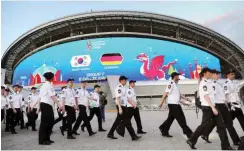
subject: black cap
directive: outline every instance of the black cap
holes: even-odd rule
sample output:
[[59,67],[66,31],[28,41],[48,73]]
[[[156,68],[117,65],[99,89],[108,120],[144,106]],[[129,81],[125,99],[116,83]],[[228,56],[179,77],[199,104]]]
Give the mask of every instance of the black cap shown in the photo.
[[100,86],[98,85],[94,85],[94,90],[96,88],[100,88]]
[[36,87],[32,87],[31,90],[36,90],[37,88]]
[[172,79],[176,76],[180,75],[180,73],[174,72],[171,74],[171,79]]
[[62,86],[61,89],[62,90],[67,88],[67,86]]
[[215,69],[213,69],[212,72],[214,74],[220,74],[221,72]]
[[7,87],[5,90],[6,92],[10,92],[10,91]]
[[130,79],[129,84],[132,83],[136,83],[136,81],[135,80],[131,80]]
[[125,76],[120,76],[119,79],[119,81],[123,80],[127,80],[128,78]]
[[23,86],[19,85],[18,84],[18,88],[23,88]]
[[51,72],[46,72],[46,74],[45,72],[43,76],[48,80],[51,80],[54,76],[55,75]]
[[67,83],[71,81],[74,81],[74,79],[70,78],[67,80]]
[[213,71],[209,68],[206,67],[202,69],[200,73],[202,75],[207,72],[213,73],[211,72]]
[[83,80],[79,82],[83,83],[87,83],[87,81],[85,80]]
[[231,73],[235,73],[236,71],[231,69],[227,71],[226,74],[227,75]]
[[5,87],[3,86],[1,86],[1,89],[5,89]]
[[19,85],[13,85],[12,88],[17,87],[19,87]]

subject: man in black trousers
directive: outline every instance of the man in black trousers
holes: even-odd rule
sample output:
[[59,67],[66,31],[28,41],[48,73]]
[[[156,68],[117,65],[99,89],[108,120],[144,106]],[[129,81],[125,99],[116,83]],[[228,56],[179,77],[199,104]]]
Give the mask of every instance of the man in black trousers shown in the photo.
[[10,93],[9,95],[10,90],[8,88],[6,89],[5,90],[6,95],[5,93],[7,101],[6,110],[6,125],[5,132],[9,132],[10,130],[11,119],[13,115],[13,111],[10,105]]
[[54,76],[55,75],[51,72],[46,72],[43,76],[45,77],[46,81],[42,86],[40,89],[40,93],[39,94],[40,98],[39,111],[41,111],[41,121],[39,131],[39,144],[42,145],[49,145],[55,142],[50,139],[50,138],[52,131],[54,119],[53,104],[54,103],[56,103],[59,108],[61,108],[61,106],[58,101],[55,92],[55,90],[51,82],[53,82]]
[[[90,120],[88,121],[91,121],[95,114],[96,114],[98,122],[98,131],[102,132],[107,131],[103,129],[102,125],[102,121],[101,112],[99,106],[100,100],[98,99],[100,99],[99,95],[100,87],[99,85],[95,85],[94,87],[94,91],[91,93],[90,102],[90,114],[88,119]],[[84,132],[84,127],[86,126],[85,123],[82,125],[82,129]]]
[[[234,145],[238,146],[240,143],[240,139],[233,125],[233,121],[232,120],[231,114],[228,109],[226,99],[224,92],[224,90],[219,83],[219,80],[218,82],[220,72],[216,70],[213,70],[212,73],[213,85],[215,93],[216,99],[216,107],[219,111],[223,118],[224,122],[231,137],[234,144]],[[209,135],[212,131],[216,125],[215,124],[212,120],[210,125],[205,129],[203,134],[202,137],[206,142],[211,143],[208,138],[209,138]]]
[[76,106],[80,107],[79,108],[79,115],[76,121],[72,131],[73,131],[73,134],[78,135],[80,135],[77,131],[82,121],[84,121],[84,123],[87,128],[90,137],[91,136],[97,133],[95,132],[93,132],[91,127],[89,118],[88,118],[86,110],[89,105],[89,100],[90,96],[88,91],[86,89],[86,81],[82,81],[81,84],[81,88],[80,88],[76,90],[75,99]]
[[141,119],[139,109],[137,106],[137,101],[136,94],[134,89],[136,81],[132,80],[130,80],[129,83],[129,90],[128,88],[126,94],[128,99],[127,104],[127,109],[130,121],[133,116],[134,116],[135,122],[136,120],[137,128],[137,133],[140,134],[145,134],[147,133],[142,130],[142,128]]
[[129,118],[127,114],[127,107],[126,109],[127,102],[126,90],[127,91],[126,85],[125,87],[128,78],[124,76],[120,76],[119,80],[120,84],[117,86],[115,90],[116,98],[115,97],[117,112],[117,116],[107,136],[107,137],[112,139],[116,139],[118,138],[114,137],[114,132],[117,128],[117,133],[123,137],[124,136],[125,126],[128,131],[132,139],[133,140],[137,140],[141,138],[141,136],[138,136],[136,135]]

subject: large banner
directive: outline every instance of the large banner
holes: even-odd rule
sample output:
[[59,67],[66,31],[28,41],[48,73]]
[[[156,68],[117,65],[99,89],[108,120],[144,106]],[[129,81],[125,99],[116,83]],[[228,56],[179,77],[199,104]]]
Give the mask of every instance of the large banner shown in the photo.
[[55,84],[65,83],[68,78],[74,78],[76,82],[83,80],[96,80],[105,79],[107,75],[125,75],[131,79],[140,81],[147,80],[162,80],[169,79],[172,72],[176,71],[181,73],[181,79],[195,79],[199,78],[199,73],[203,67],[208,66],[208,67],[220,70],[219,59],[214,56],[194,47],[178,43],[168,41],[144,38],[122,37],[115,37],[111,38],[101,38],[76,41],[58,45],[43,50],[32,55],[21,62],[14,71],[13,84],[32,85],[37,84],[45,81],[43,74],[48,71],[52,71],[55,75]]

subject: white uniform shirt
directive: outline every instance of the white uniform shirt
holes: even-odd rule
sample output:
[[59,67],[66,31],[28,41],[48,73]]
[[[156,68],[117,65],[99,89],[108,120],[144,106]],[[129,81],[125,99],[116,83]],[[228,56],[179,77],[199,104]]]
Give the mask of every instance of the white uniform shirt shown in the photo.
[[33,93],[29,95],[28,98],[28,103],[29,103],[31,108],[37,108],[38,104],[37,102],[38,102],[40,98],[39,99],[39,95],[35,94],[33,94]]
[[64,98],[65,104],[65,105],[73,107],[75,104],[75,93],[76,93],[74,89],[72,88],[65,88],[67,89],[63,89],[61,97],[62,97],[62,101]]
[[[94,98],[90,101],[94,103],[94,107],[99,107],[100,98],[98,93],[94,91],[94,92],[91,93],[91,98]],[[94,99],[96,100],[93,100]]]
[[10,95],[9,98],[10,103],[12,103],[14,108],[20,108],[22,104],[22,96],[20,94],[14,93]]
[[1,96],[1,109],[5,109],[3,108],[5,107],[7,103],[7,99],[6,96],[2,95]]
[[77,96],[78,100],[78,104],[81,105],[88,106],[89,100],[90,99],[88,99],[90,95],[89,96],[89,92],[85,89],[82,88],[78,89],[77,88],[75,95],[76,98]]
[[225,94],[229,95],[229,97],[227,97],[227,101],[231,103],[234,107],[240,108],[241,106],[240,99],[238,95],[238,87],[232,80],[228,79],[227,79],[224,85],[224,88]]
[[170,104],[179,104],[180,100],[180,91],[177,84],[172,80],[167,86],[165,92],[168,92],[167,103]]
[[54,103],[51,97],[56,95],[55,92],[55,90],[53,86],[50,82],[46,81],[42,86],[40,89],[40,91],[39,96],[41,100],[40,102],[41,102],[51,105],[52,107]]
[[119,100],[121,104],[121,106],[126,106],[127,104],[127,99],[126,90],[127,90],[126,86],[124,86],[121,84],[119,84],[116,88],[115,90],[116,98],[119,97],[120,97],[120,100]]
[[215,93],[212,82],[207,80],[203,78],[200,83],[199,86],[199,94],[202,107],[203,106],[209,106],[208,102],[205,100],[204,96],[207,95],[209,96],[210,100],[214,106],[215,104],[215,100],[214,102],[215,96],[214,97]]
[[215,80],[213,81],[214,83],[216,94],[216,98],[215,102],[219,104],[225,104],[226,100],[226,99],[223,87],[220,85],[218,81]]
[[[126,96],[127,94],[127,99],[129,99],[133,101],[135,103],[137,103],[136,94],[134,88],[130,87],[127,89]],[[127,107],[132,107],[132,106],[127,100]]]

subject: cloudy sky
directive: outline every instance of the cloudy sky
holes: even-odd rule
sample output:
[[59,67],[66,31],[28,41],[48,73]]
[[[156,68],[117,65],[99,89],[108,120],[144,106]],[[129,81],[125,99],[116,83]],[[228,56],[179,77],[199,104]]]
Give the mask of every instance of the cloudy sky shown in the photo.
[[169,2],[165,1],[144,2],[135,1],[131,2],[127,1],[122,2],[116,1],[109,1],[105,2],[101,1],[84,2],[86,1],[74,2],[50,2],[46,1],[40,2],[10,2],[6,1],[2,3],[2,35],[1,56],[11,43],[24,33],[33,28],[41,24],[49,21],[55,19],[69,15],[90,11],[109,10],[134,10],[158,13],[171,16],[177,17],[203,25],[220,33],[227,37],[239,45],[244,50],[244,1],[235,2],[229,1],[222,1],[213,2],[209,1],[205,2],[195,1],[181,2],[173,1]]

